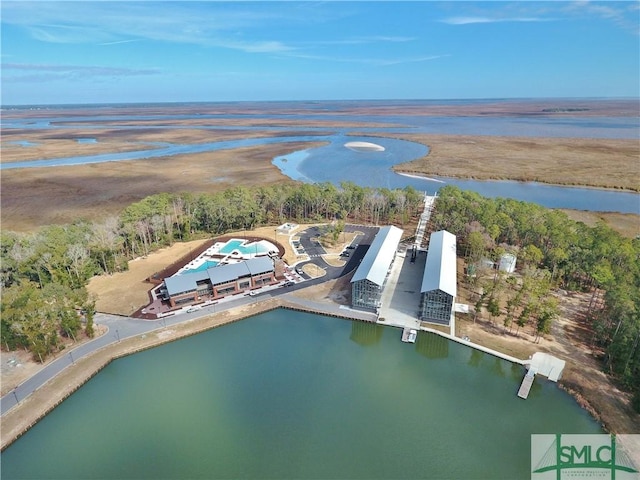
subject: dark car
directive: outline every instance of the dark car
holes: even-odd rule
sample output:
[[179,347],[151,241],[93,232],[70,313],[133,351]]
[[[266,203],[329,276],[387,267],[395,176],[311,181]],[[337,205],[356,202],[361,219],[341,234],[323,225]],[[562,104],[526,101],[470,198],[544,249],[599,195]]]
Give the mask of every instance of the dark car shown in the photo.
[[292,286],[296,283],[292,281],[288,281],[284,283],[284,287],[287,287]]
[[345,248],[350,249],[355,249],[356,247],[352,245],[349,245]]

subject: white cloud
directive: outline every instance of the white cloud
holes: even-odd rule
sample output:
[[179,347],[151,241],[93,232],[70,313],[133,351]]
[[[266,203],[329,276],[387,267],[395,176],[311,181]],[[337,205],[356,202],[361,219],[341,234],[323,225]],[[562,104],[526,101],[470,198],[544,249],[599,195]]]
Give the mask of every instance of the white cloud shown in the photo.
[[125,40],[113,41],[109,42],[99,43],[99,45],[104,46],[114,45],[121,44],[130,43],[135,42],[142,41],[142,39],[128,39],[130,40]]
[[430,61],[443,58],[451,56],[447,54],[441,55],[431,55],[408,57],[386,58],[349,57],[318,55],[299,53],[292,53],[286,57],[293,57],[302,59],[329,62],[347,63],[378,66],[387,66]]
[[458,17],[451,17],[440,20],[441,23],[445,23],[451,25],[462,25],[473,24],[492,23],[515,22],[541,22],[552,21],[552,19],[537,17],[521,17],[501,18],[481,17],[483,16],[471,17],[460,16]]
[[241,41],[231,39],[235,32],[262,26],[265,22],[281,19],[281,15],[264,8],[258,9],[236,4],[234,9],[225,8],[225,4],[214,2],[137,2],[25,2],[9,1],[2,4],[2,23],[23,27],[34,39],[51,43],[99,43],[104,44],[143,39],[150,40],[224,47],[250,52],[266,52],[281,51],[293,48],[273,39],[246,38]]
[[597,4],[584,0],[574,2],[568,5],[564,10],[571,15],[600,18],[611,22],[625,30],[632,32],[636,34],[640,33],[640,26],[638,20],[638,10],[640,7],[637,2],[602,2]]
[[155,75],[161,73],[159,69],[147,69],[93,65],[38,64],[18,63],[3,63],[1,67],[3,72],[3,81],[14,82],[30,82],[51,81],[65,79],[74,79],[128,77],[134,76]]

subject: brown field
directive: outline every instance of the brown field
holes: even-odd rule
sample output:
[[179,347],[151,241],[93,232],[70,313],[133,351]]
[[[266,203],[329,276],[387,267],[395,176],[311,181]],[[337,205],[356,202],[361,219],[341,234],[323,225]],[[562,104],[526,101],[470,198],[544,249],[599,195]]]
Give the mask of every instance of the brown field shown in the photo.
[[622,235],[629,238],[637,238],[640,234],[640,215],[624,213],[606,212],[608,213],[585,211],[570,210],[562,209],[572,220],[582,222],[589,226],[593,226],[599,221],[601,221]]
[[127,271],[93,277],[87,286],[87,290],[96,300],[96,311],[128,316],[135,312],[139,308],[149,303],[148,291],[154,286],[146,281],[147,278],[166,267],[181,257],[205,243],[209,239],[202,239],[189,242],[176,243],[169,247],[163,248],[150,254],[144,258],[138,258],[128,262],[129,269]]
[[2,218],[3,230],[29,231],[43,225],[58,223],[69,223],[79,218],[97,219],[118,213],[125,207],[150,195],[163,192],[187,192],[200,193],[221,191],[235,185],[256,186],[292,181],[270,163],[275,156],[323,144],[319,142],[292,142],[205,153],[131,161],[124,161],[51,168],[35,168],[6,170],[2,172],[1,186]]
[[[566,117],[605,116],[638,116],[638,101],[631,99],[602,99],[598,100],[562,99],[536,99],[534,100],[490,100],[479,103],[472,102],[455,104],[433,101],[426,104],[413,104],[406,101],[386,101],[382,104],[368,103],[347,103],[342,105],[332,113],[338,114],[389,115],[394,114],[452,116],[508,116],[513,115]],[[183,104],[134,105],[126,107],[121,106],[115,112],[120,115],[142,114],[147,115],[166,115],[168,110],[177,115],[272,114],[313,114],[314,110],[306,103],[292,104],[288,102],[241,102],[243,103]],[[52,107],[35,110],[6,110],[2,114],[8,118],[41,118],[73,116],[109,116],[115,114],[112,108],[79,107],[59,109]]]
[[640,191],[640,146],[637,140],[562,138],[540,138],[413,134],[400,136],[405,139],[422,143],[430,147],[429,153],[423,158],[397,165],[394,170],[404,173],[484,180],[495,179],[541,182],[551,184],[596,187]]
[[[279,136],[314,135],[307,132],[287,131],[274,132],[266,131],[228,130],[208,130],[195,128],[156,128],[158,123],[151,123],[155,128],[79,128],[59,130],[4,129],[2,133],[2,163],[7,163],[90,155],[155,149],[160,147],[152,145],[153,142],[163,142],[175,144],[198,144],[228,140]],[[78,143],[77,139],[95,138],[98,143]],[[27,141],[35,144],[26,148],[14,142]],[[194,121],[184,124],[193,126]]]
[[[3,228],[8,230],[29,231],[51,223],[68,223],[80,218],[100,219],[118,213],[124,207],[149,195],[162,192],[216,192],[233,185],[261,185],[292,181],[271,164],[273,157],[304,148],[319,146],[320,142],[292,142],[287,144],[267,145],[232,150],[146,159],[71,166],[6,170],[2,171],[0,196]],[[409,134],[400,137],[430,146],[430,154],[424,158],[397,166],[395,170],[423,175],[437,175],[484,179],[534,180],[547,183],[579,185],[634,190],[640,190],[640,159],[638,143],[633,140],[608,140],[498,137]],[[194,115],[193,119],[115,121],[100,116],[114,114],[111,109],[85,109],[53,111],[6,111],[5,117],[20,117],[59,116],[59,123],[69,123],[63,119],[79,115],[97,116],[85,125],[66,129],[4,129],[2,133],[2,163],[154,148],[149,143],[195,144],[232,139],[301,134],[301,131],[227,130],[201,128],[222,123],[226,126],[240,125],[345,127],[357,128],[360,124],[345,122],[329,123],[319,118],[300,123],[289,119],[267,120],[244,118],[198,118],[197,114],[234,113],[305,113],[304,108],[258,103],[239,107],[235,105],[171,106],[170,113]],[[371,106],[361,109],[355,104],[335,113],[369,113],[373,116],[392,113],[470,115],[537,115],[549,107],[581,108],[579,101],[541,101],[501,102],[465,105]],[[589,102],[589,110],[572,114],[582,116],[592,114],[628,115],[636,104],[626,101]],[[167,106],[131,107],[129,114],[167,114]],[[96,138],[97,144],[78,144],[78,138]],[[26,148],[10,142],[28,141],[37,144]]]

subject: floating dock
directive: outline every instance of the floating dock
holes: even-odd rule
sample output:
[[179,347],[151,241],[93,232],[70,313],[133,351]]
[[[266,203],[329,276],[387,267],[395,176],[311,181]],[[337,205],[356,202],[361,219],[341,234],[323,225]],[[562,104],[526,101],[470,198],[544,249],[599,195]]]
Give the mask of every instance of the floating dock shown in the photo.
[[406,343],[415,343],[417,336],[417,330],[408,328],[404,328],[402,334],[402,341]]
[[517,394],[519,398],[527,399],[532,386],[535,379],[536,372],[534,368],[530,368],[524,378]]

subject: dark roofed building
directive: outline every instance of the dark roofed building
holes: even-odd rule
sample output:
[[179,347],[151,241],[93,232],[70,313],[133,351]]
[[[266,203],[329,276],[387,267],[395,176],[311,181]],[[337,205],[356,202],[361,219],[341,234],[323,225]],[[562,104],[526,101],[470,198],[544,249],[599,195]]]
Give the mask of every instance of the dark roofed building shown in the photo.
[[208,296],[212,299],[222,298],[228,295],[239,293],[263,286],[277,283],[275,275],[274,262],[269,256],[251,258],[244,261],[213,267],[203,271],[185,272],[181,274],[165,278],[164,282],[171,307],[183,304],[193,303],[201,300],[203,296]]

